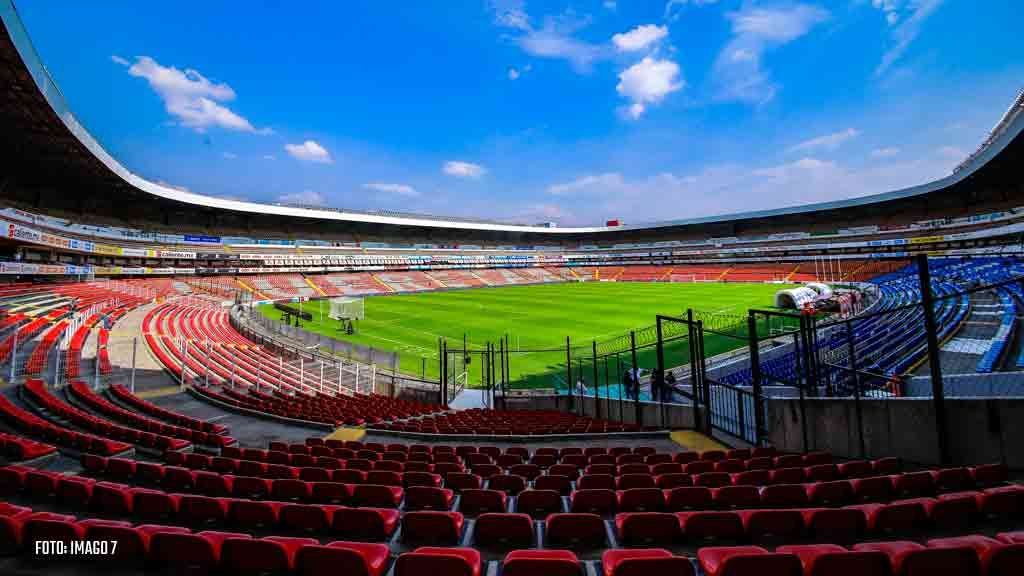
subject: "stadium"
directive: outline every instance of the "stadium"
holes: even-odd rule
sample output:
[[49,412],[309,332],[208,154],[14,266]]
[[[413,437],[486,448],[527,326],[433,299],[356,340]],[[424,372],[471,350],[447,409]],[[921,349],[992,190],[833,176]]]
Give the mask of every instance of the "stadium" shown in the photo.
[[258,202],[197,193],[144,178],[123,165],[80,122],[39,55],[12,0],[0,0],[0,126],[0,447],[0,574],[60,574],[489,575],[632,576],[648,571],[674,575],[1004,575],[1024,573],[1024,443],[1024,210],[1024,92],[1019,92],[976,151],[941,179],[879,194],[786,207],[636,224],[593,226],[530,225],[480,218]]

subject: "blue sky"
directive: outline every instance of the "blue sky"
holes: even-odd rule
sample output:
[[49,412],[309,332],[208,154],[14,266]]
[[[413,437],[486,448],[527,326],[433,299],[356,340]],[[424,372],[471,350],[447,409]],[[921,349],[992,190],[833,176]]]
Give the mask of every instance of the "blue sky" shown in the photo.
[[365,209],[391,209],[569,225],[592,224],[616,217],[632,223],[718,214],[858,196],[925,182],[945,175],[982,141],[1024,84],[1024,66],[1013,24],[1020,19],[1016,0],[841,0],[814,2],[727,0],[587,0],[583,1],[445,0],[415,2],[60,2],[20,0],[16,5],[40,54],[80,120],[122,163],[146,178],[206,194],[259,201],[286,201]]

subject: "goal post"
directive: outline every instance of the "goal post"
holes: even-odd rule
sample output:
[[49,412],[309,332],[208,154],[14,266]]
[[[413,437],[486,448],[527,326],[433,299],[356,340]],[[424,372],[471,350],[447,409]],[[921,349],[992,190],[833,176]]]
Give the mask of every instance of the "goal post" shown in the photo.
[[334,298],[330,300],[330,305],[329,318],[339,321],[342,329],[350,334],[354,333],[354,322],[364,318],[364,298],[356,298],[346,297],[344,298]]

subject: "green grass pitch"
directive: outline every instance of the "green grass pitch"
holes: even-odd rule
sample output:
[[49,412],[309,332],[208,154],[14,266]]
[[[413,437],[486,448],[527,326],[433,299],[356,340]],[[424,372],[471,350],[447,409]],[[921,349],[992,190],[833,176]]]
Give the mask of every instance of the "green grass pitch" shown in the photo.
[[[313,314],[313,320],[301,323],[305,329],[374,348],[399,352],[401,372],[435,381],[439,374],[438,337],[446,338],[449,348],[461,348],[464,335],[470,350],[483,349],[488,341],[496,344],[506,333],[511,350],[550,349],[544,352],[518,352],[509,355],[510,381],[522,387],[548,387],[564,385],[566,357],[565,344],[567,335],[573,345],[574,368],[589,384],[594,370],[589,362],[594,339],[607,351],[612,339],[652,325],[657,314],[683,316],[687,308],[710,313],[745,315],[748,308],[770,308],[775,292],[789,285],[770,284],[676,283],[632,283],[590,282],[483,288],[368,297],[365,301],[365,319],[357,322],[357,332],[350,336],[339,330],[339,323],[328,318],[329,304],[324,300],[322,321],[319,301],[306,302],[302,309]],[[719,337],[704,339],[708,357],[744,345],[742,341]],[[666,348],[666,365],[679,365],[686,362],[687,350],[685,344]],[[482,364],[476,354],[466,369],[469,387],[480,385]],[[648,368],[655,365],[655,348],[642,344],[637,364]],[[611,382],[617,382],[615,373],[630,359],[627,352],[610,365]],[[262,305],[261,313],[278,320],[282,314],[271,305]],[[601,365],[598,379],[603,382],[605,366]]]

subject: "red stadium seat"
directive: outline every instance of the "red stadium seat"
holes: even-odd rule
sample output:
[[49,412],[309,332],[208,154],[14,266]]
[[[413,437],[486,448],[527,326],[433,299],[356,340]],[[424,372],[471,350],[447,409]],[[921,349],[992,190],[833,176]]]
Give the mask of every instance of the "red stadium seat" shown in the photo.
[[473,516],[487,512],[502,512],[506,511],[507,496],[504,492],[496,490],[482,489],[467,489],[462,492],[460,499],[459,511],[468,516]]
[[557,547],[564,546],[574,547],[578,546],[594,548],[603,546],[606,542],[605,526],[599,515],[586,513],[562,513],[549,515],[545,521],[545,532],[548,545]]
[[675,556],[667,550],[658,548],[652,549],[612,549],[604,551],[601,561],[604,576],[649,576],[653,574],[662,574],[676,576],[694,576],[695,572],[692,563],[686,558]]
[[582,564],[573,552],[566,550],[518,550],[507,553],[502,564],[502,576],[582,576],[584,572]]
[[615,491],[608,489],[578,489],[570,494],[570,511],[576,513],[591,513],[606,516],[614,513],[617,503],[617,497]]
[[479,552],[469,548],[443,548],[421,547],[412,552],[403,554],[396,560],[394,571],[395,576],[415,576],[428,575],[461,576],[480,576],[481,568],[481,561]]
[[400,514],[398,510],[386,508],[348,508],[342,507],[334,511],[332,522],[332,533],[339,535],[347,539],[369,541],[386,541],[392,534],[398,525]]
[[487,513],[479,516],[474,526],[474,544],[481,546],[532,547],[534,538],[534,526],[531,517],[526,514],[518,513]]
[[666,509],[670,511],[677,512],[692,510],[705,510],[713,508],[713,493],[710,488],[702,486],[695,486],[691,487],[681,487],[665,490]]
[[318,541],[311,538],[296,538],[272,537],[257,539],[247,538],[227,538],[221,546],[221,563],[222,569],[232,574],[246,575],[287,574],[295,568],[295,556],[302,546],[317,545]]
[[761,576],[768,574],[775,576],[802,576],[802,566],[800,561],[795,555],[782,553],[770,553],[763,548],[755,546],[727,546],[723,547],[706,547],[698,550],[697,559],[707,576]]
[[650,512],[637,512],[635,513],[621,513],[616,515],[615,522],[617,536],[620,541],[628,545],[670,545],[678,541],[682,535],[679,518],[670,513]]
[[386,545],[380,544],[337,541],[324,546],[316,545],[306,545],[299,549],[295,559],[296,572],[304,576],[331,576],[337,574],[343,574],[353,576],[383,576],[388,564],[389,549]]
[[956,548],[927,548],[914,542],[902,541],[880,542],[863,543],[853,546],[853,551],[877,551],[886,554],[889,558],[893,574],[900,576],[976,576],[980,575],[980,564],[974,550],[966,547]]
[[698,511],[700,512],[677,512],[676,515],[679,520],[684,536],[689,540],[698,541],[738,541],[745,537],[745,532],[743,522],[739,515],[735,512]]
[[887,556],[881,552],[873,551],[854,552],[834,544],[812,544],[810,545],[798,545],[780,546],[775,550],[780,553],[793,554],[799,558],[803,566],[804,576],[890,576],[890,564]]
[[533,516],[546,516],[551,513],[562,512],[562,499],[559,492],[552,490],[535,489],[531,490],[525,490],[519,494],[516,500],[516,511]]
[[405,514],[402,518],[402,541],[408,543],[428,543],[438,545],[452,546],[456,544],[461,536],[463,524],[463,514],[456,512],[424,511],[413,511]]
[[454,492],[448,489],[431,486],[413,486],[405,490],[405,505],[407,510],[449,510],[454,499]]
[[974,550],[978,557],[981,567],[981,573],[990,576],[1001,576],[1019,573],[1024,565],[1024,544],[1009,544],[983,535],[972,535],[949,538],[933,539],[927,542],[928,548],[969,548]]

